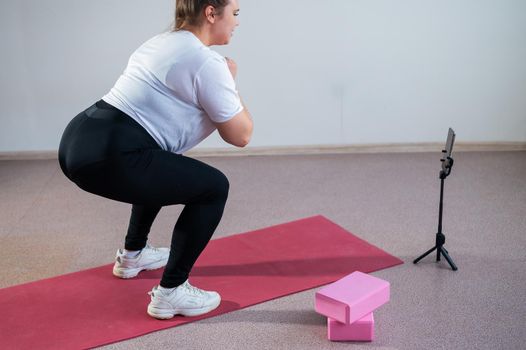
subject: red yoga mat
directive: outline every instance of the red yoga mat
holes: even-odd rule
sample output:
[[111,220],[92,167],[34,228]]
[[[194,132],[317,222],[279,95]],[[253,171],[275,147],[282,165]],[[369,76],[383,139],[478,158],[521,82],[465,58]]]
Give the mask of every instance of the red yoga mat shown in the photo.
[[222,304],[211,313],[196,317],[177,316],[169,320],[156,320],[147,315],[146,310],[149,300],[148,291],[159,282],[163,270],[143,272],[133,279],[121,280],[112,275],[112,264],[16,286],[0,289],[0,308],[1,312],[0,343],[2,348],[31,349],[35,348],[72,349],[95,347],[143,335],[152,332],[228,312],[301,291],[327,284],[355,271],[370,272],[400,264],[401,260],[358,238],[321,215],[241,234],[212,240],[198,260],[190,276],[190,282],[200,288],[218,291],[222,297]]

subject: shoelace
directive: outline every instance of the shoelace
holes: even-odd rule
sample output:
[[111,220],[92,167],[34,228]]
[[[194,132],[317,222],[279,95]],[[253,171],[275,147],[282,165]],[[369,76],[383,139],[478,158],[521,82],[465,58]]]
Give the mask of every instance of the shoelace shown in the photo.
[[[186,291],[192,294],[197,295],[204,295],[207,293],[206,292],[198,288],[193,286],[187,281],[185,281],[181,286],[186,289]],[[148,292],[148,295],[155,297],[155,293],[158,292],[160,293],[161,292],[157,290],[153,290]]]
[[189,292],[195,295],[204,295],[205,293],[204,291],[198,288],[193,286],[187,281],[182,286]]
[[160,249],[159,249],[148,244],[147,243],[144,249],[143,247],[143,250],[146,249],[150,250],[157,253],[160,252]]

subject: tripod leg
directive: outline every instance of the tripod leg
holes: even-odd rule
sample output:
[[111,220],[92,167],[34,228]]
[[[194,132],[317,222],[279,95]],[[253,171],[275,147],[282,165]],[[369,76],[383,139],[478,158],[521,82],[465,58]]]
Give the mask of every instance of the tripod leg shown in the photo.
[[445,257],[452,269],[452,270],[456,271],[458,269],[457,267],[449,255],[446,249],[442,247],[440,247],[439,252]]
[[415,264],[423,258],[432,252],[436,249],[437,249],[437,246],[435,246],[429,250],[413,261],[414,265]]

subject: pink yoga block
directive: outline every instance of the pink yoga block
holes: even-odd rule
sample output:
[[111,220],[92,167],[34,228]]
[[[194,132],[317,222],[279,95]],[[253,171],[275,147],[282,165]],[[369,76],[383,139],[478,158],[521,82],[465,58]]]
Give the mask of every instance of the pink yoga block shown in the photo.
[[318,313],[343,323],[350,324],[369,314],[382,305],[389,301],[390,295],[390,286],[389,282],[373,276],[357,271],[323,288],[316,293],[315,298],[315,309]]
[[332,341],[372,341],[374,337],[374,321],[373,312],[367,315],[351,324],[347,324],[339,322],[329,317],[327,322],[328,326],[328,339]]

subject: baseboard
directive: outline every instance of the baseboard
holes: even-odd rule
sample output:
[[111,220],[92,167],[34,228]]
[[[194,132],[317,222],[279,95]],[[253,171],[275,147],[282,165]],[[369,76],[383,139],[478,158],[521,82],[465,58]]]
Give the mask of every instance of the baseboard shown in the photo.
[[[195,149],[186,153],[187,155],[204,157],[227,156],[248,156],[271,155],[302,155],[325,154],[341,154],[364,153],[407,153],[440,152],[444,147],[444,143],[397,143],[395,144],[374,144],[352,145],[319,145],[297,146],[269,147],[228,148],[200,149]],[[481,143],[465,143],[459,142],[455,144],[454,151],[459,152],[494,151],[526,151],[526,142],[503,142]]]
[[0,161],[5,160],[42,160],[57,159],[58,157],[56,149],[55,151],[24,151],[4,152],[0,152]]
[[[374,144],[352,145],[319,145],[297,146],[269,147],[257,147],[237,148],[233,147],[219,148],[196,148],[184,154],[195,157],[249,156],[295,155],[334,154],[369,153],[409,153],[432,152],[440,152],[444,145],[443,143],[397,143],[395,144]],[[455,144],[454,152],[501,151],[526,151],[526,142],[459,142]],[[31,151],[9,152],[0,152],[0,160],[34,160],[57,159],[57,150],[52,151]]]

